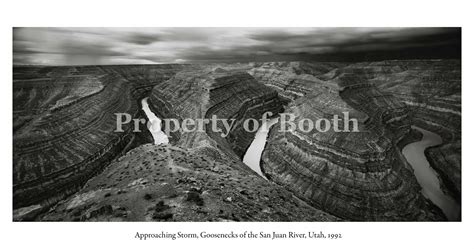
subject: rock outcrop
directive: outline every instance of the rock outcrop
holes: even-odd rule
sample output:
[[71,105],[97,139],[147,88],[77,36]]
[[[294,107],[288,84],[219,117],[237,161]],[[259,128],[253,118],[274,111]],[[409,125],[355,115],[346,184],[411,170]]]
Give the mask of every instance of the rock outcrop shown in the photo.
[[81,191],[70,198],[59,203],[56,208],[41,217],[41,220],[52,221],[295,221],[330,221],[338,219],[308,205],[283,188],[260,177],[238,168],[235,163],[219,156],[220,152],[208,148],[206,152],[194,149],[186,149],[169,145],[155,145],[147,144],[134,149],[110,165],[103,173],[89,181]]

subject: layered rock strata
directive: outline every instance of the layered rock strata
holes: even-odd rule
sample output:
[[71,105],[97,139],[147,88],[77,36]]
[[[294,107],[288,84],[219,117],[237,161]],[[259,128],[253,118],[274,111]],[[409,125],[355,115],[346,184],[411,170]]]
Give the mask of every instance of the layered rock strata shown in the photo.
[[[442,61],[415,61],[408,63],[399,62],[395,64],[371,63],[369,67],[378,68],[385,68],[386,73],[377,77],[373,80],[379,88],[392,94],[407,106],[415,125],[439,134],[444,141],[441,145],[429,148],[425,152],[430,164],[438,173],[441,178],[444,189],[459,202],[461,201],[461,71],[460,60],[444,60]],[[388,69],[398,67],[406,69],[397,71]]]
[[152,110],[160,116],[176,119],[180,121],[189,118],[194,120],[201,119],[211,119],[214,115],[219,119],[236,120],[227,136],[223,137],[218,130],[225,130],[222,123],[218,123],[217,130],[212,130],[212,124],[206,124],[204,134],[199,132],[186,132],[178,131],[171,134],[173,144],[189,148],[203,146],[212,146],[219,149],[232,158],[241,159],[253,139],[255,132],[248,132],[243,129],[244,120],[252,118],[260,121],[262,114],[268,111],[276,114],[283,108],[277,92],[259,83],[251,76],[244,72],[233,72],[220,69],[211,71],[204,70],[182,71],[169,80],[158,85],[154,88],[150,98]]
[[333,128],[326,132],[303,132],[299,130],[288,132],[279,132],[279,126],[273,126],[268,143],[262,156],[264,172],[271,180],[285,186],[297,195],[318,208],[343,218],[353,220],[441,220],[446,219],[441,211],[422,195],[418,184],[411,168],[403,157],[397,144],[409,135],[412,122],[409,108],[396,97],[378,88],[375,81],[381,72],[362,68],[358,65],[350,65],[344,68],[338,68],[317,79],[326,81],[323,86],[334,85],[340,90],[334,90],[334,87],[321,87],[320,81],[315,81],[311,90],[302,91],[301,96],[288,106],[285,111],[296,115],[296,123],[306,118],[313,120],[324,118],[330,119],[336,114],[341,117],[343,111],[349,112],[351,117],[358,120],[360,132],[334,132]]
[[229,136],[224,138],[207,126],[204,132],[188,132],[178,131],[173,133],[172,145],[153,146],[145,145],[133,150],[106,169],[106,171],[94,178],[77,194],[61,203],[53,210],[39,219],[46,220],[124,220],[165,221],[280,221],[302,220],[313,221],[338,220],[335,217],[312,207],[297,198],[284,188],[262,178],[242,163],[240,159],[253,138],[253,134],[248,135],[242,128],[242,120],[250,117],[259,119],[264,112],[269,111],[277,112],[282,107],[276,92],[258,83],[247,73],[219,70],[202,70],[182,71],[169,80],[159,84],[154,88],[149,101],[151,108],[162,118],[175,118],[181,121],[187,118],[196,119],[209,118],[214,115],[221,119],[236,119]]
[[[244,63],[217,65],[179,65],[51,67],[28,67],[14,68],[14,122],[13,129],[14,213],[19,220],[153,220],[157,221],[274,220],[335,220],[335,216],[349,220],[445,220],[443,213],[422,195],[411,168],[400,152],[404,145],[421,137],[409,127],[415,125],[437,133],[443,138],[443,144],[425,150],[427,158],[442,179],[444,189],[460,201],[461,185],[461,128],[460,61],[386,61],[355,63]],[[358,121],[359,132],[304,132],[298,131],[280,132],[277,124],[272,129],[261,162],[263,171],[270,181],[265,181],[240,161],[255,135],[242,129],[242,121],[251,118],[260,119],[263,112],[279,113],[287,103],[284,112],[296,114],[296,122],[306,119],[332,118],[336,114],[342,117],[344,111]],[[168,146],[143,145],[118,158],[129,149],[150,141],[151,137],[143,127],[144,133],[134,134],[127,125],[125,133],[115,134],[115,113],[122,112],[144,118],[139,102],[151,92],[149,106],[160,118],[193,119],[209,118],[215,115],[221,119],[237,119],[227,138],[206,126],[205,132],[173,132]],[[46,207],[61,200],[59,204],[46,215],[42,215]],[[97,175],[78,193],[69,198],[64,197],[79,190],[93,175]],[[106,171],[99,173],[113,161]]]
[[277,90],[281,96],[290,101],[292,101],[303,96],[312,90],[312,89],[316,84],[322,87],[331,87],[331,85],[316,77],[329,72],[335,68],[341,67],[344,64],[338,63],[313,63],[291,62],[285,63],[269,63],[257,64],[252,68],[246,71],[260,82]]
[[143,133],[137,137],[131,132],[132,125],[124,125],[125,132],[114,132],[116,125],[116,113],[127,113],[137,117],[144,115],[140,109],[139,98],[148,94],[155,83],[170,78],[174,69],[168,66],[161,69],[156,67],[144,71],[150,71],[154,78],[139,77],[135,80],[125,77],[135,72],[133,67],[126,67],[114,66],[102,67],[87,66],[83,67],[28,67],[14,68],[13,97],[14,101],[13,150],[13,200],[15,209],[36,204],[45,208],[66,196],[78,190],[88,179],[102,170],[109,162],[123,151],[149,140],[149,134]]

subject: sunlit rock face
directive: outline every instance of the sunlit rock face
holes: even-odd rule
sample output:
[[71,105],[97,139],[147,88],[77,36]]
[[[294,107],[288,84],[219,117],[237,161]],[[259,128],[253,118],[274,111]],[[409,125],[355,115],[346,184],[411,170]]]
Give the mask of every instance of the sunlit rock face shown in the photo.
[[[345,133],[329,131],[325,133],[279,132],[277,125],[271,130],[269,142],[262,156],[264,173],[272,180],[283,185],[314,206],[343,218],[354,220],[440,220],[445,219],[441,212],[422,196],[419,186],[410,167],[406,162],[397,145],[404,139],[409,139],[410,125],[414,122],[420,122],[420,114],[415,114],[405,100],[387,90],[384,86],[401,84],[404,80],[390,81],[399,78],[391,74],[414,74],[408,68],[417,68],[420,63],[379,62],[381,63],[360,63],[335,68],[326,74],[313,76],[319,80],[314,80],[312,89],[309,83],[300,83],[300,93],[294,91],[299,87],[283,88],[277,86],[285,96],[298,96],[284,111],[297,115],[296,121],[306,118],[313,119],[330,117],[343,111],[348,111],[351,115],[359,120],[360,133]],[[450,122],[445,115],[443,122],[449,122],[460,132],[460,127],[456,125],[456,120]],[[459,157],[460,153],[444,150],[452,158]],[[457,87],[447,86],[452,92]],[[263,79],[262,83],[269,83]],[[334,90],[335,85],[339,90]],[[455,74],[450,77],[456,78]]]
[[116,125],[115,113],[128,113],[136,117],[142,116],[139,105],[139,96],[150,91],[154,84],[172,76],[177,69],[169,66],[142,68],[115,66],[83,66],[79,67],[22,67],[14,68],[13,96],[13,121],[13,191],[15,208],[42,203],[45,207],[76,191],[88,179],[99,172],[114,158],[124,150],[148,140],[147,134],[131,134],[131,125],[124,125],[125,132],[121,133],[114,132]]

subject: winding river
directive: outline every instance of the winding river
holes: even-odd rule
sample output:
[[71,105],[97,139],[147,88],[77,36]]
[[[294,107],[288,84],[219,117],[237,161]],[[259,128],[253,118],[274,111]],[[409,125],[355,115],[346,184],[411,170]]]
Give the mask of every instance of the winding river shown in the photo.
[[253,141],[247,150],[246,154],[244,155],[243,162],[248,166],[254,171],[264,178],[267,179],[263,174],[260,167],[260,159],[266,143],[268,135],[269,129],[270,131],[271,126],[278,122],[278,118],[274,118],[267,121],[268,122],[263,122],[261,126],[256,133]]
[[412,128],[422,132],[423,136],[422,140],[407,145],[403,148],[402,152],[405,157],[414,170],[416,178],[422,188],[422,194],[429,199],[442,210],[449,220],[459,220],[460,216],[460,205],[450,196],[443,192],[441,188],[440,181],[438,174],[430,165],[426,158],[424,152],[426,148],[437,145],[442,144],[442,138],[438,135],[434,133],[412,125]]
[[[422,188],[422,194],[440,208],[449,220],[460,220],[460,205],[450,196],[443,192],[438,174],[430,165],[425,156],[424,152],[426,148],[441,144],[442,140],[440,136],[434,133],[415,126],[411,127],[419,131],[423,134],[422,140],[408,144],[402,149],[402,153],[414,170],[415,176]],[[249,147],[243,159],[244,163],[261,176],[266,179],[266,178],[262,173],[260,166],[260,159],[267,140],[268,133],[271,126],[278,122],[278,118],[274,118],[263,124],[256,133],[255,138]]]
[[148,128],[153,137],[155,146],[156,145],[163,144],[168,144],[169,142],[168,136],[161,130],[161,119],[156,116],[150,109],[148,103],[148,97],[143,99],[142,98],[141,105],[142,103],[142,108],[146,115],[149,121],[147,125]]
[[[429,147],[441,144],[442,140],[440,136],[434,133],[415,126],[411,127],[419,131],[423,134],[422,140],[408,144],[402,149],[402,153],[408,162],[414,170],[415,176],[422,188],[422,194],[429,199],[442,210],[449,220],[459,220],[460,216],[460,205],[450,196],[443,192],[441,188],[439,176],[435,170],[431,167],[424,154],[425,149]],[[260,163],[261,156],[264,149],[271,126],[278,122],[278,118],[274,118],[263,123],[256,133],[255,137],[244,156],[243,161],[246,165],[261,176],[266,179],[261,170]],[[161,120],[149,109],[148,98],[144,98],[141,102],[144,111],[151,125],[146,125],[154,138],[154,144],[169,144],[168,136],[161,130]]]

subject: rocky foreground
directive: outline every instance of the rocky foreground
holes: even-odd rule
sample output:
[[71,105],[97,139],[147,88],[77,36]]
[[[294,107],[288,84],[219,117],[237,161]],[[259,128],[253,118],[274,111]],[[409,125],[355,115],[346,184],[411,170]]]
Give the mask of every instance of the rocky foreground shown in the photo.
[[[357,63],[243,63],[212,65],[185,65],[58,67],[28,67],[14,68],[14,174],[13,199],[15,220],[54,220],[101,221],[105,220],[196,221],[280,221],[379,220],[445,220],[443,213],[422,195],[412,170],[400,151],[405,143],[419,139],[410,127],[416,125],[442,135],[443,144],[426,150],[428,160],[441,177],[444,189],[460,202],[460,188],[461,90],[459,61],[386,61]],[[260,118],[265,111],[294,113],[299,121],[304,118],[316,119],[346,112],[359,121],[359,133],[328,132],[324,133],[278,132],[276,125],[272,129],[262,157],[262,170],[270,181],[264,180],[240,162],[255,134],[242,131],[242,120],[249,118]],[[203,118],[215,115],[221,118],[236,118],[236,124],[225,138],[207,128],[205,133],[177,131],[171,134],[170,145],[158,146],[148,144],[152,139],[148,132],[133,133],[130,125],[124,133],[115,133],[115,113],[126,112],[138,117],[144,117],[139,105],[141,99],[148,96],[152,110],[161,118]]]
[[71,198],[58,204],[53,211],[43,216],[41,220],[55,221],[197,221],[330,221],[337,219],[333,216],[315,209],[293,195],[282,187],[267,181],[255,174],[238,169],[239,163],[226,160],[220,157],[218,152],[184,149],[176,146],[146,144],[130,151],[108,167],[103,173],[89,181],[83,189]]

